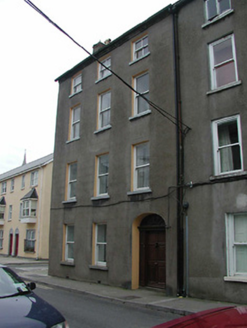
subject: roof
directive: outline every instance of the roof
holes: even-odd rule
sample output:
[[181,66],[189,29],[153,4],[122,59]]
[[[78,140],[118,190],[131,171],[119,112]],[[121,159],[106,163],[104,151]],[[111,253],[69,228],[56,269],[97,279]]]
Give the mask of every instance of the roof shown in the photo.
[[2,174],[0,174],[0,182],[11,178],[25,173],[41,167],[46,165],[53,161],[53,153],[26,164],[6,172]]
[[25,196],[21,198],[21,200],[28,199],[38,199],[38,195],[36,189],[34,188],[32,188]]

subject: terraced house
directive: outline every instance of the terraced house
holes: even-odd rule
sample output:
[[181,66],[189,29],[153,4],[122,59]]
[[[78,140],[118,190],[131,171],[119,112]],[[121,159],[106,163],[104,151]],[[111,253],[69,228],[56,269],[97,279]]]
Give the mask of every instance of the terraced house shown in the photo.
[[23,165],[0,175],[0,184],[1,188],[0,193],[0,255],[14,256],[37,259],[48,259],[49,253],[49,235],[50,213],[51,190],[53,159],[53,153],[37,160],[27,163],[24,157]]
[[246,159],[246,94],[245,83],[246,63],[244,56],[247,45],[245,34],[247,29],[245,17],[247,6],[244,0],[181,0],[167,7],[112,41],[100,42],[93,47],[93,54],[59,77],[59,90],[54,159],[53,187],[51,209],[50,274],[75,279],[95,282],[135,289],[146,286],[164,289],[167,295],[183,295],[246,303],[247,261],[247,204],[245,163]]

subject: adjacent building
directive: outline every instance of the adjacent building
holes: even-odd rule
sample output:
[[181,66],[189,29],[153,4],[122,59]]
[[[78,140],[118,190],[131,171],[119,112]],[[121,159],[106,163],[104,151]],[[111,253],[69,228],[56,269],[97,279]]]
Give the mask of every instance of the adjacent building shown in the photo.
[[165,289],[167,295],[183,295],[237,302],[247,302],[247,203],[245,163],[247,159],[246,144],[246,90],[245,83],[247,67],[245,61],[247,42],[245,35],[247,28],[245,17],[247,9],[245,0],[181,0],[162,10],[113,41],[100,42],[94,46],[94,53],[58,78],[59,85],[51,210],[50,251],[50,262],[49,271],[51,275],[124,287],[133,289],[146,286]]
[[49,253],[49,235],[50,213],[53,154],[51,154],[29,163],[24,160],[23,165],[0,175],[0,255],[14,256],[37,259],[48,259]]

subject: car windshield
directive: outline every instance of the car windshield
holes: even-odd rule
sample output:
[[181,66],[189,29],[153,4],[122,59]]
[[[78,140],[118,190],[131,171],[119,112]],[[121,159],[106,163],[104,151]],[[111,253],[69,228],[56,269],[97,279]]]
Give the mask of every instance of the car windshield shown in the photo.
[[12,270],[6,267],[1,267],[0,270],[0,298],[8,297],[29,292],[29,290],[25,283],[21,280],[21,278],[16,275]]

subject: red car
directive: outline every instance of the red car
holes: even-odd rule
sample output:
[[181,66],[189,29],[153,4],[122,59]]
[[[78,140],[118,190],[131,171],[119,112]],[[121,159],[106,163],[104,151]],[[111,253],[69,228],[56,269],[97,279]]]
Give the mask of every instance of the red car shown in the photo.
[[247,307],[244,306],[240,307],[231,306],[227,307],[223,307],[204,311],[193,314],[180,318],[173,320],[169,322],[158,325],[152,328],[184,328],[182,327],[191,328],[237,328],[242,328],[247,327]]

